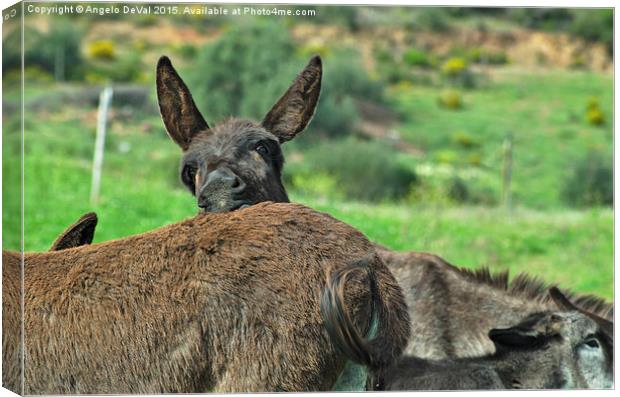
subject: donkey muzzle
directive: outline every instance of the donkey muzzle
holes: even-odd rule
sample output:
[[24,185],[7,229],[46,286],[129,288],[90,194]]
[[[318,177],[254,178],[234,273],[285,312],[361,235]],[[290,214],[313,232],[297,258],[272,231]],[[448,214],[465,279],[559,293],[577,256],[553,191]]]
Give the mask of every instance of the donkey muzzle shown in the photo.
[[246,189],[246,183],[227,167],[221,167],[209,173],[203,186],[198,195],[198,206],[206,212],[225,212],[235,210],[248,203],[240,197]]

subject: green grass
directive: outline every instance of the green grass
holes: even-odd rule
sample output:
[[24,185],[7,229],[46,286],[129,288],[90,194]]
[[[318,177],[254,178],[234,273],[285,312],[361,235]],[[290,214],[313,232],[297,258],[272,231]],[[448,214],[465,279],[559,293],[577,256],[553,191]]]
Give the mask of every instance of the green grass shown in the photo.
[[[590,72],[572,72],[557,70],[534,73],[508,69],[490,74],[491,82],[488,87],[463,92],[464,108],[456,111],[443,109],[437,103],[440,87],[415,86],[410,89],[396,90],[391,93],[393,105],[405,120],[399,130],[403,138],[426,151],[426,159],[434,159],[442,153],[450,152],[454,167],[461,169],[465,166],[462,161],[474,151],[479,155],[482,163],[481,172],[493,173],[499,186],[502,163],[502,144],[508,132],[514,136],[513,167],[513,192],[515,200],[518,204],[532,208],[553,208],[564,205],[561,194],[566,179],[570,174],[574,162],[585,156],[589,150],[598,150],[610,158],[612,154],[613,132],[612,81],[610,75]],[[598,97],[607,122],[602,126],[593,126],[586,123],[585,117],[587,102],[593,96]],[[453,135],[465,133],[480,143],[480,147],[473,150],[460,148],[452,140]]]

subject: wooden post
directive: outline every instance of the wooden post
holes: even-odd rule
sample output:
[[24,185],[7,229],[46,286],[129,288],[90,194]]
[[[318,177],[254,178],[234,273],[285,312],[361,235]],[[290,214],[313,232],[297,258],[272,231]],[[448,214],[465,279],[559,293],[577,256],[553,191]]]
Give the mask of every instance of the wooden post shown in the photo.
[[99,199],[104,147],[108,112],[112,97],[113,91],[111,87],[106,87],[101,93],[99,99],[99,104],[97,120],[97,128],[93,162],[92,177],[91,194],[90,198],[91,204],[95,205]]
[[512,205],[511,188],[513,152],[513,136],[510,132],[506,137],[503,144],[503,168],[502,199],[502,203],[506,208],[511,209]]

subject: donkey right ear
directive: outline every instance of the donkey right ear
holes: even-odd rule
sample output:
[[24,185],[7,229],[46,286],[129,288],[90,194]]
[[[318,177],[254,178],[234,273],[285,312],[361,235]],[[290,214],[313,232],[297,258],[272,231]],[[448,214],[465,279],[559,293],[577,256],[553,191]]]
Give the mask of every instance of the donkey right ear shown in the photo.
[[181,147],[183,151],[187,150],[191,141],[196,134],[209,128],[207,123],[197,108],[189,90],[172,65],[170,59],[163,55],[159,60],[157,66],[156,80],[158,101],[161,115],[168,133],[171,138]]
[[313,57],[302,71],[295,79],[289,88],[271,109],[264,118],[262,122],[263,127],[275,135],[281,143],[285,142],[293,138],[306,127],[312,118],[320,95],[322,75],[322,62],[319,55]]

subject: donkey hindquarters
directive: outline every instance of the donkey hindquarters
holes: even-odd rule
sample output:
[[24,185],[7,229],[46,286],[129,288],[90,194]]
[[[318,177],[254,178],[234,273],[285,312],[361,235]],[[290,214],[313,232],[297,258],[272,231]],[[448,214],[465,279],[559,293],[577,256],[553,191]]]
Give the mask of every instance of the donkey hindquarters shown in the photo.
[[[203,215],[144,234],[105,243],[25,256],[25,394],[155,393],[329,390],[342,370],[346,358],[332,346],[319,311],[319,295],[329,272],[375,252],[362,233],[328,216],[298,205],[265,203],[232,213]],[[373,264],[378,282],[378,294],[388,314],[380,324],[379,334],[386,342],[385,350],[397,355],[405,348],[409,332],[406,307],[399,287],[387,268],[375,257]],[[362,326],[367,325],[373,295],[364,281],[350,284],[347,293],[352,315]],[[17,299],[7,290],[12,280],[4,278],[4,301]],[[8,260],[4,266],[19,267],[19,261]],[[4,351],[3,358],[12,357],[11,351]],[[20,274],[5,270],[4,275]]]

